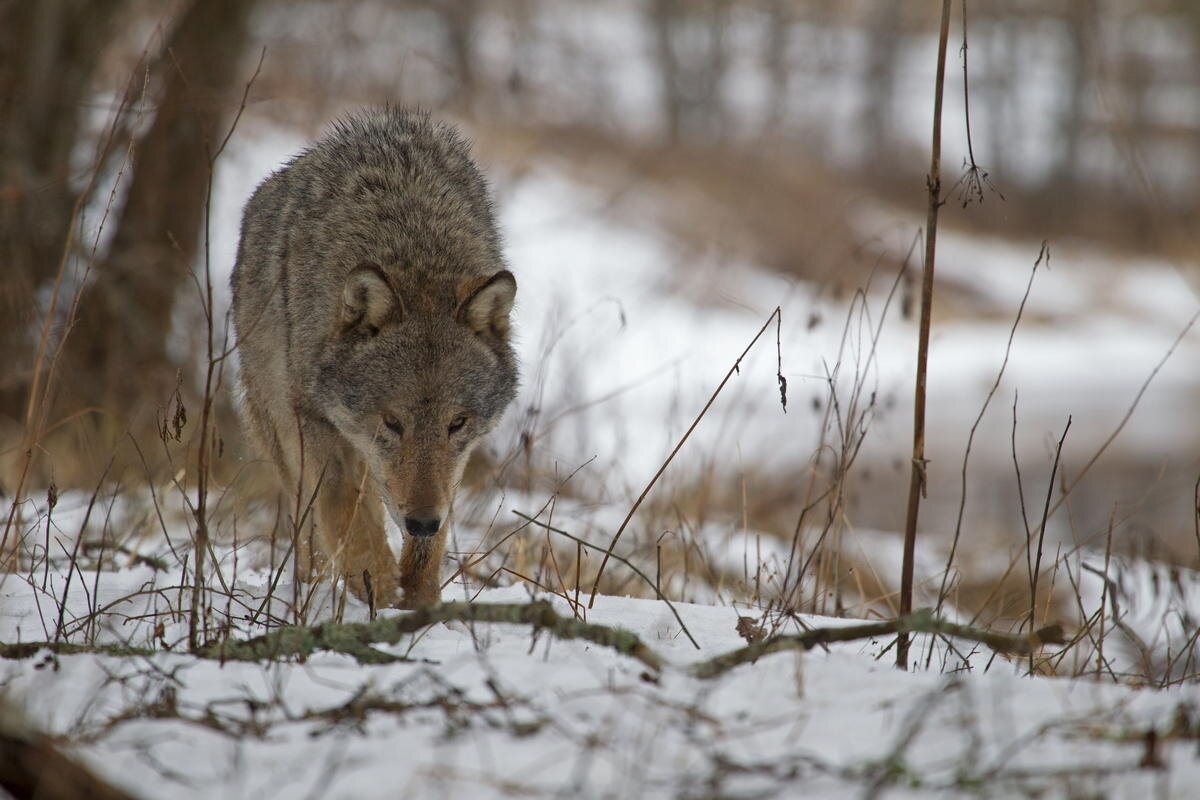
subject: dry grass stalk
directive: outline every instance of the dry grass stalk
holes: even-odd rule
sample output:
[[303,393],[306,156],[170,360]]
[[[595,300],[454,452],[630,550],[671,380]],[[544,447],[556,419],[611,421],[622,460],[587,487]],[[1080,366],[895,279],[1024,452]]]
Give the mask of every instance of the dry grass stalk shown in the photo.
[[[940,173],[942,104],[951,6],[951,0],[943,0],[940,29],[935,87],[930,172],[927,179],[928,201],[918,346],[914,400],[914,427],[911,475],[906,517],[900,595],[900,615],[906,615],[912,612],[913,568],[920,502],[925,492],[927,462],[925,458],[925,411],[927,366],[935,263],[938,214],[942,202]],[[901,631],[897,641],[896,666],[907,670],[909,640],[907,632]]]

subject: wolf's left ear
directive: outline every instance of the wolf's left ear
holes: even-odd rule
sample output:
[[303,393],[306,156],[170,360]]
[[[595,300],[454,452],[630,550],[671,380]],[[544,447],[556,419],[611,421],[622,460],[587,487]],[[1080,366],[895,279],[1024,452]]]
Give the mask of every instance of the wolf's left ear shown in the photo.
[[478,334],[487,334],[503,339],[510,329],[509,316],[514,303],[516,288],[515,278],[508,270],[501,270],[488,278],[471,282],[464,287],[466,297],[460,302],[456,315],[456,320]]

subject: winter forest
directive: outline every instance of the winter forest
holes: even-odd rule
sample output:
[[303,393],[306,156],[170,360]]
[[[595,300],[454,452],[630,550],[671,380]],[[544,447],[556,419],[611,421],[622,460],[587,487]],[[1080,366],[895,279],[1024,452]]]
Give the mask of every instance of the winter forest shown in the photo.
[[[1200,6],[1190,0],[171,0],[0,0],[0,789],[15,798],[923,798],[932,797],[1190,798],[1200,782],[1200,34]],[[241,324],[232,289],[247,203],[272,172],[300,163],[365,110],[388,108],[454,126],[486,180],[507,279],[459,283],[440,330],[514,352],[518,386],[443,479],[414,433],[429,421],[385,412],[364,444],[349,433],[345,402],[300,380],[312,363],[265,369],[251,352],[291,353],[295,332],[350,348],[350,312],[369,338],[418,320],[423,308],[380,271],[391,312],[337,283],[329,301],[290,269]],[[379,388],[401,399],[457,372],[438,361],[383,355],[338,384],[347,398]],[[395,474],[439,486],[430,601],[407,586],[408,554],[425,536]],[[466,369],[438,429],[450,443],[477,432],[464,397],[488,393],[477,369]],[[350,564],[373,518],[401,590]],[[427,190],[384,226],[429,231],[445,197]],[[289,243],[374,234],[319,223],[266,225]],[[262,436],[257,396],[295,415],[295,438]],[[327,166],[302,189],[356,216]],[[313,304],[282,327],[268,321],[279,291]],[[341,485],[353,507],[333,540],[329,495]],[[406,456],[369,457],[384,436],[410,437]],[[458,270],[449,238],[429,258]],[[307,256],[275,249],[285,266]]]

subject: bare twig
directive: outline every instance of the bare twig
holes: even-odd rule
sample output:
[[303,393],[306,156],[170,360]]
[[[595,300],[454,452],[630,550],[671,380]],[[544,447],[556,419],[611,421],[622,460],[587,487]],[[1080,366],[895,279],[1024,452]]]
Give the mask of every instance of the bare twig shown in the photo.
[[[1081,470],[1068,482],[1064,479],[1058,500],[1053,503],[1046,514],[1046,519],[1053,517],[1056,512],[1068,499],[1071,493],[1119,435],[1132,417],[1153,380],[1200,318],[1200,311],[1197,311],[1182,328],[1170,346],[1143,382],[1122,418],[1111,433],[1092,455]],[[1013,420],[1013,454],[1017,477],[1017,486],[1027,538],[1032,535],[1025,510],[1020,470],[1015,451],[1016,397],[1014,393]],[[1015,567],[1025,550],[1018,549],[1014,553],[1004,574],[1006,575]],[[978,618],[994,594],[995,589],[971,620]]]
[[962,0],[962,45],[960,51],[963,70],[963,95],[965,128],[968,153],[964,166],[964,172],[949,193],[951,196],[959,185],[963,187],[963,208],[975,200],[982,203],[985,195],[985,188],[993,190],[1003,202],[1004,197],[991,180],[988,172],[979,166],[975,158],[971,125],[968,56],[967,0]]
[[[212,424],[215,395],[220,388],[223,374],[225,343],[220,355],[216,352],[214,340],[214,316],[215,312],[211,263],[211,213],[215,163],[227,145],[242,117],[250,90],[261,70],[265,52],[264,47],[255,70],[247,82],[238,108],[233,120],[216,150],[209,150],[207,165],[206,195],[204,205],[204,283],[201,294],[206,324],[206,366],[200,425],[198,433],[196,502],[194,512],[196,525],[193,572],[194,578],[188,637],[189,647],[194,652],[199,645],[199,627],[205,620],[203,602],[205,555],[209,547],[209,512],[207,498],[211,474],[213,441],[218,435]],[[205,143],[207,148],[212,145],[206,131]]]
[[949,591],[949,579],[961,534],[967,496],[968,463],[976,433],[1002,380],[1008,364],[1016,332],[1021,320],[1038,270],[1044,260],[1048,268],[1050,255],[1048,243],[1043,240],[1040,251],[1031,271],[1030,277],[1019,305],[1006,345],[1004,357],[995,379],[970,430],[964,452],[961,473],[961,492],[954,533],[939,591],[936,608],[940,612]]
[[1049,510],[1049,516],[1053,515],[1083,478],[1120,434],[1133,415],[1145,393],[1156,376],[1200,318],[1200,309],[1189,318],[1161,359],[1156,364],[1140,387],[1129,407],[1115,428],[1082,468],[1063,489],[1059,498]]
[[[1041,560],[1042,560],[1047,518],[1049,513],[1051,500],[1053,495],[1054,483],[1061,461],[1062,448],[1072,423],[1072,417],[1068,416],[1067,422],[1056,448],[1055,455],[1048,484],[1042,519],[1038,529],[1038,535],[1037,550],[1030,573],[1030,607],[1029,626],[1031,630],[1035,624],[1037,596]],[[1033,659],[1031,653],[1029,663],[1030,671],[1033,671]],[[1027,548],[1031,544],[1027,541]]]
[[[653,581],[627,559],[615,554],[611,554],[613,558],[626,565],[638,576],[655,590],[656,597],[665,603],[681,626],[681,630],[696,648],[700,650],[700,646],[689,631],[675,607],[661,592],[657,581]],[[595,550],[602,550],[604,549],[564,531],[514,510],[513,513],[527,522],[572,540],[579,546]]]
[[[46,417],[50,411],[50,400],[56,366],[70,332],[76,321],[83,292],[81,288],[88,279],[95,261],[95,253],[127,167],[132,162],[134,146],[131,140],[119,167],[100,221],[93,239],[91,252],[77,286],[56,349],[50,353],[50,339],[58,314],[57,309],[64,283],[65,270],[75,247],[76,225],[85,202],[90,196],[113,145],[132,94],[132,87],[139,72],[136,68],[131,74],[120,104],[102,141],[98,143],[86,184],[76,198],[70,215],[62,255],[57,268],[48,306],[41,325],[25,412],[23,441],[24,459],[0,541],[0,559],[5,553],[35,454],[45,430]],[[140,124],[149,76],[147,68],[143,73],[142,96],[135,124]],[[139,67],[144,63],[147,53],[143,49],[139,62]]]
[[1195,536],[1198,547],[1198,557],[1200,557],[1200,476],[1198,476],[1194,488],[1194,516]]
[[[700,412],[634,503],[611,540],[593,583],[588,606],[589,610],[593,607],[602,575],[615,546],[636,512],[649,493],[683,446],[733,375],[740,372],[741,363],[768,328],[773,319],[781,327],[781,308],[777,306],[771,313],[762,327],[736,360]],[[780,371],[777,375],[781,401],[786,412],[786,383]]]
[[[82,573],[78,568],[77,558],[80,545],[83,539],[97,498],[113,462],[110,458],[89,500],[81,526],[70,554],[66,578],[61,599],[58,601],[59,611],[55,629],[55,640],[57,641],[62,635],[72,574],[79,571],[82,581]],[[46,559],[50,557],[49,551],[46,552]]]
[[954,692],[962,688],[963,682],[956,677],[950,677],[917,699],[898,736],[887,754],[870,766],[869,773],[874,773],[870,784],[863,795],[863,800],[876,800],[886,788],[894,784],[904,773],[904,756],[925,725],[931,721],[932,712]]

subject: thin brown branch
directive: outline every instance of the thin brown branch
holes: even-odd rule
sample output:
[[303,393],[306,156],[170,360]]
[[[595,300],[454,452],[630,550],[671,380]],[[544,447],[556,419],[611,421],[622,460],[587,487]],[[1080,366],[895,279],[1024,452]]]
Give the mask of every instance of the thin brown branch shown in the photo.
[[954,533],[939,591],[936,608],[940,612],[948,595],[951,571],[961,536],[967,498],[968,466],[970,456],[977,431],[1003,378],[1009,361],[1016,332],[1020,324],[1039,267],[1045,262],[1048,269],[1050,256],[1048,243],[1043,241],[1009,332],[1003,360],[992,385],[969,432],[964,452],[961,473],[961,492]]
[[[1047,489],[1041,524],[1039,526],[1037,549],[1030,575],[1030,601],[1029,626],[1031,630],[1036,623],[1036,612],[1037,594],[1047,521],[1054,488],[1054,482],[1057,475],[1061,461],[1062,448],[1072,423],[1072,417],[1068,415],[1068,419],[1057,445]],[[1031,675],[1033,671],[1033,661],[1031,653],[1029,664]]]
[[[642,503],[708,411],[733,375],[740,372],[741,363],[774,320],[781,326],[781,308],[777,306],[772,312],[762,327],[730,368],[712,395],[666,459],[635,501],[613,537],[601,562],[591,590],[588,608],[592,608],[604,570],[618,541]],[[782,401],[786,411],[786,384],[780,372],[777,376]]]
[[[700,650],[700,646],[687,628],[680,615],[674,606],[661,592],[657,581],[653,581],[631,562],[623,557],[615,554],[611,554],[613,558],[624,564],[654,590],[657,598],[666,604],[681,627],[682,632],[696,648]],[[571,540],[580,546],[595,550],[604,549],[560,529],[541,522],[514,509],[513,513],[528,523],[565,537]]]
[[[925,418],[927,367],[935,261],[938,214],[942,202],[940,173],[941,125],[946,56],[952,0],[943,0],[940,29],[934,105],[930,170],[927,180],[928,202],[918,347],[914,401],[914,428],[910,486],[907,507],[900,593],[900,615],[907,615],[912,611],[913,567],[920,501],[926,489]],[[909,642],[907,631],[901,631],[897,642],[896,665],[902,669],[907,669]]]

